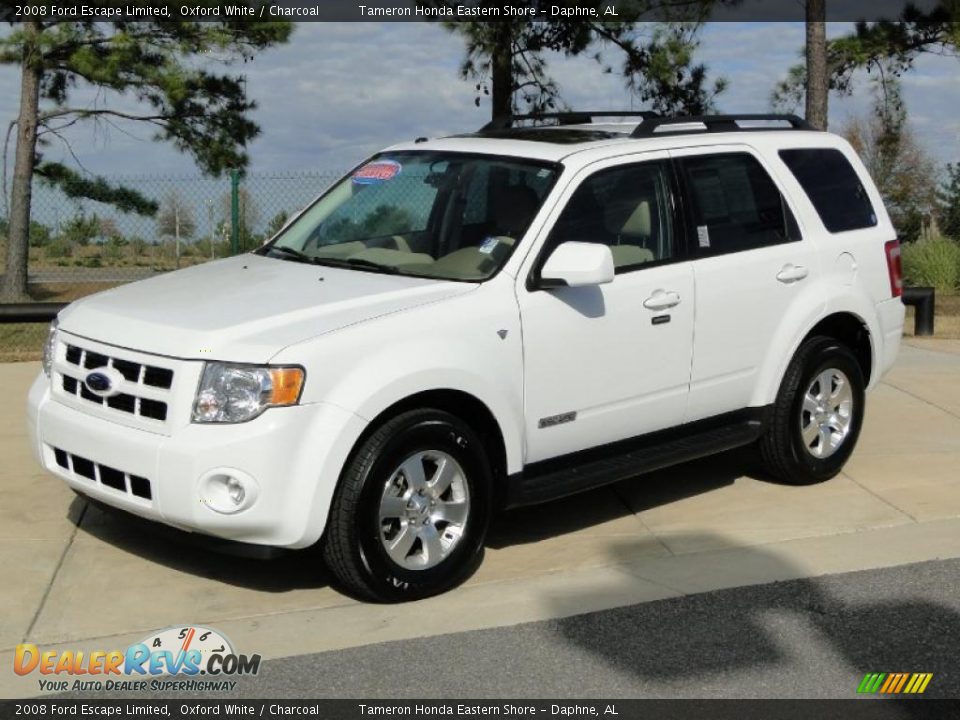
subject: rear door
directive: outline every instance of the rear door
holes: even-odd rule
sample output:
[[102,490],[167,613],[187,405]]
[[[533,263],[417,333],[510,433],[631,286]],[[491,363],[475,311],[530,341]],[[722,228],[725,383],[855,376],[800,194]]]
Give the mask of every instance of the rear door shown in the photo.
[[813,244],[802,238],[793,210],[759,154],[745,146],[720,146],[709,148],[689,148],[672,151],[681,180],[689,232],[696,294],[696,311],[687,422],[745,408],[750,404],[760,368],[787,310],[805,287],[815,283],[820,267]]

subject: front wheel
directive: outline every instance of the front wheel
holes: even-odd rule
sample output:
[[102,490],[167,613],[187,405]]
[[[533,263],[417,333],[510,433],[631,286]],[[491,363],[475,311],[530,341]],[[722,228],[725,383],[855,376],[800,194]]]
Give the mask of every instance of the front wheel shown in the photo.
[[420,409],[401,414],[383,424],[363,442],[346,467],[332,504],[322,551],[329,568],[345,589],[362,598],[390,602],[412,600],[438,594],[460,583],[480,562],[490,512],[491,474],[481,441],[468,425],[455,416],[440,410]]
[[767,470],[777,478],[792,484],[810,484],[830,479],[839,472],[853,451],[862,425],[865,399],[865,382],[859,363],[849,348],[833,338],[818,336],[807,340],[802,344],[788,367],[772,410],[770,426],[760,441],[761,454]]

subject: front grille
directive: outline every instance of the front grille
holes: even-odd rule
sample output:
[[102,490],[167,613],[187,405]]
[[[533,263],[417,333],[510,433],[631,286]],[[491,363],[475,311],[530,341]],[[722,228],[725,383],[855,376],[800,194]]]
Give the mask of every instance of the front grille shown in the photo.
[[[167,391],[173,386],[174,372],[170,369],[112,357],[73,345],[67,344],[65,354],[66,362],[81,371],[103,367],[111,367],[121,374],[128,383]],[[62,387],[65,393],[78,397],[86,401],[151,420],[166,421],[168,406],[164,401],[143,397],[135,393],[120,393],[107,398],[96,395],[87,388],[81,375],[73,376],[63,373],[62,378]]]
[[82,477],[99,484],[146,500],[152,500],[151,482],[146,478],[128,473],[93,461],[57,448],[52,448],[57,465],[76,476]]

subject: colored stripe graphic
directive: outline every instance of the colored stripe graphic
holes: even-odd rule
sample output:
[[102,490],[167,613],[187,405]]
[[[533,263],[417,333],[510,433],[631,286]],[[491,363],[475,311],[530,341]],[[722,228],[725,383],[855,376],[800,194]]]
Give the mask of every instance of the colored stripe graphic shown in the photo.
[[899,673],[891,673],[887,678],[879,692],[882,694],[888,693],[890,689],[896,682],[899,677]]
[[923,694],[933,677],[933,673],[867,673],[860,682],[856,692],[862,694]]
[[884,673],[867,673],[864,677],[860,685],[857,690],[858,693],[876,693],[881,683],[887,674]]

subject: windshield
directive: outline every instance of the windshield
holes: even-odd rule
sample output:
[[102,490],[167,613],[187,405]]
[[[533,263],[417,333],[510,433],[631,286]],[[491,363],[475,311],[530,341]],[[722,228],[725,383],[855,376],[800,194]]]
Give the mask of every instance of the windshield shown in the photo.
[[557,175],[558,165],[525,160],[440,152],[404,152],[378,155],[340,181],[260,252],[280,259],[453,280],[476,281],[488,279],[502,267],[534,218]]

